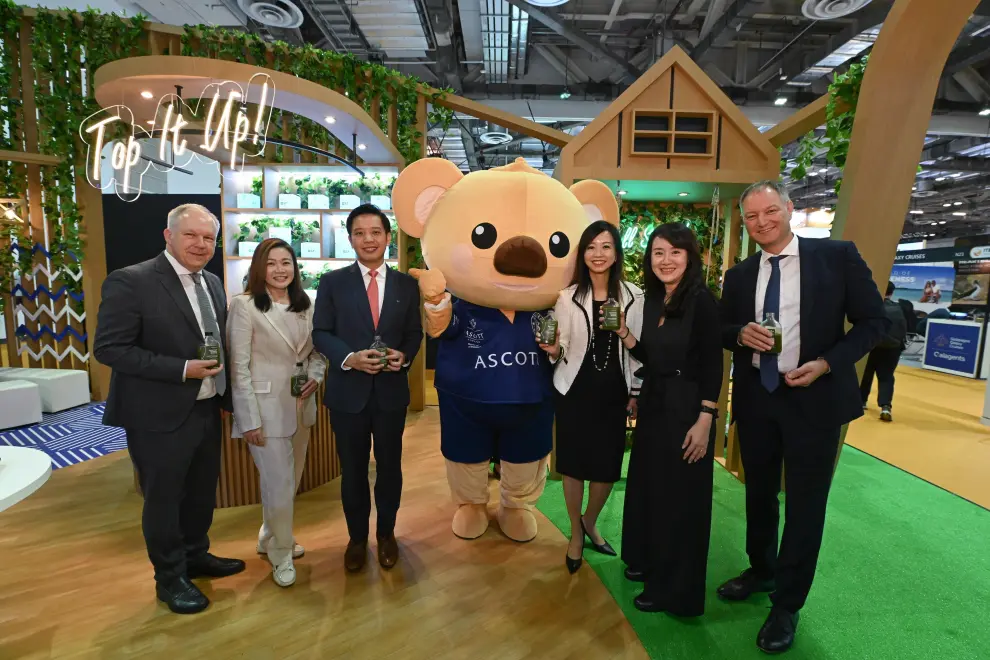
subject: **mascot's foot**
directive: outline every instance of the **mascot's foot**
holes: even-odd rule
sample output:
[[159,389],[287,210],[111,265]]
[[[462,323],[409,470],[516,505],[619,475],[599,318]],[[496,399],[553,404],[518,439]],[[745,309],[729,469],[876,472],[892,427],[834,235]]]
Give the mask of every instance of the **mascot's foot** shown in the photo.
[[487,505],[483,504],[464,504],[459,506],[453,518],[452,529],[453,533],[460,538],[468,540],[476,539],[485,533],[489,525]]
[[519,508],[508,508],[500,506],[498,510],[498,522],[503,533],[512,540],[520,543],[530,541],[537,536],[537,523],[534,514],[527,509]]

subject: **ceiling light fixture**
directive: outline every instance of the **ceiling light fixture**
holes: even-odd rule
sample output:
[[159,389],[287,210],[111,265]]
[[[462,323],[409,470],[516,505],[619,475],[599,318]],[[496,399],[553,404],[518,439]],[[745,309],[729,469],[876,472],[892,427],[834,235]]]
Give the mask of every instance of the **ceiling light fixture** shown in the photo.
[[945,203],[944,202],[943,207],[950,207],[953,205],[950,203]]
[[617,195],[622,196],[623,196],[627,195],[627,191],[623,189],[619,189],[617,192]]
[[979,116],[990,116],[990,108],[985,108],[978,112]]
[[909,213],[914,214],[924,214],[924,211],[920,209],[911,209],[909,212]]
[[678,195],[680,197],[685,197],[689,195],[689,193],[687,192],[679,192]]
[[779,97],[774,101],[775,106],[783,106],[787,104],[788,100],[786,97]]
[[155,121],[156,120],[147,120],[146,123],[150,125],[154,125]]
[[945,177],[938,177],[934,179],[937,182],[941,182],[945,181]]
[[330,124],[334,124],[336,121],[335,117],[331,116],[326,116],[325,119],[326,123]]
[[957,216],[963,217],[967,215],[966,212],[953,212],[952,215]]
[[962,205],[962,203],[961,201],[957,201],[953,203],[954,206],[958,206]]
[[942,225],[946,224],[947,221],[943,220],[938,223],[938,224]]
[[566,89],[560,93],[560,99],[565,100],[571,98],[571,93]]
[[933,226],[937,226],[938,224],[938,222],[932,222],[931,225]]
[[787,75],[781,75],[779,79],[781,80],[779,81],[785,81],[789,78],[788,77]]
[[151,91],[145,90],[141,92],[141,96],[145,99],[152,99],[153,95]]

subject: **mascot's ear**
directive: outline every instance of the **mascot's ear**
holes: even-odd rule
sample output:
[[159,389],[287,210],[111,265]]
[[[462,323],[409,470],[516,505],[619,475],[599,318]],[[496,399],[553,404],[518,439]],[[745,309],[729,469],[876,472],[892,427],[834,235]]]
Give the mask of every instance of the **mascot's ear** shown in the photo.
[[392,206],[400,229],[413,238],[421,238],[427,222],[435,204],[443,194],[465,175],[450,161],[440,158],[425,158],[416,161],[405,168],[397,178],[392,191]]
[[619,226],[619,210],[617,201],[610,188],[600,181],[594,180],[583,180],[571,186],[570,190],[583,206],[589,218],[589,222],[604,220],[617,227]]

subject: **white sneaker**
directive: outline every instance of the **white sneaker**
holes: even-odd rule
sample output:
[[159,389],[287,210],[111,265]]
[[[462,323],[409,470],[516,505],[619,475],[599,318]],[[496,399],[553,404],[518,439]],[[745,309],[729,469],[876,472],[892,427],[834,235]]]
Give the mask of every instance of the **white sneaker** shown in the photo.
[[[292,558],[295,559],[301,558],[305,553],[304,547],[297,543],[294,543],[292,554]],[[263,540],[259,540],[257,547],[257,553],[261,555],[266,555],[267,553],[266,545],[270,539]]]
[[282,587],[288,587],[294,584],[296,577],[296,572],[291,558],[288,558],[273,568],[272,576],[275,583]]

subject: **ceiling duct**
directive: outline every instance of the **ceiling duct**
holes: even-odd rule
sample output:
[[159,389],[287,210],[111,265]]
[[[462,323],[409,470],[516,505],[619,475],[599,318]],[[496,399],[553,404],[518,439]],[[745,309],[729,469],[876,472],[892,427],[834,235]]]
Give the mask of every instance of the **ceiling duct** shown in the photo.
[[503,0],[478,0],[481,7],[482,58],[487,82],[494,84],[504,84],[525,74],[529,27],[529,14]]
[[356,51],[379,51],[391,58],[412,60],[424,58],[436,48],[435,41],[427,26],[426,9],[423,0],[335,0],[305,0],[322,13],[337,35],[350,34],[362,41]]
[[295,4],[287,0],[238,0],[238,7],[250,18],[265,26],[284,29],[298,28],[303,22],[303,13]]
[[808,87],[815,81],[829,74],[837,68],[872,47],[880,31],[881,25],[877,25],[863,31],[799,74],[787,81],[787,85],[801,87]]
[[915,187],[911,194],[912,197],[921,198],[931,197],[937,195],[937,193],[934,188],[934,182],[929,179],[921,179],[916,182]]
[[804,16],[814,20],[828,20],[840,18],[851,14],[861,9],[870,3],[872,0],[805,0],[801,10]]

